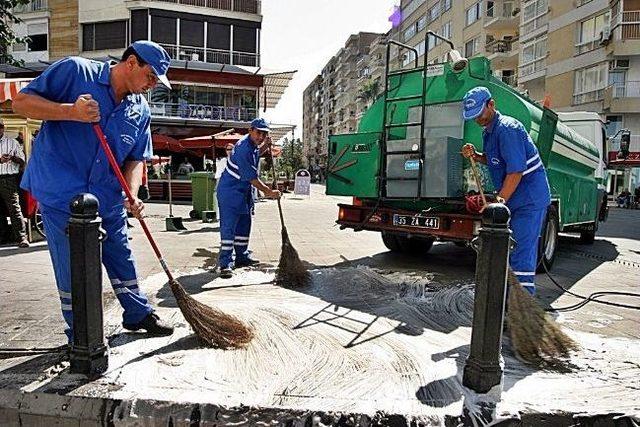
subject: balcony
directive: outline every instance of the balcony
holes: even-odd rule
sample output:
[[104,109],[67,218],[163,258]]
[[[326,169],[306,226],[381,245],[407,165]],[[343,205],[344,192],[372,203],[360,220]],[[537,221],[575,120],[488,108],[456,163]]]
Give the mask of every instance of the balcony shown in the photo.
[[518,63],[518,58],[520,47],[519,41],[517,40],[494,40],[486,45],[487,58],[491,61],[494,69],[512,69],[517,67]]
[[261,14],[261,4],[260,0],[137,0],[140,1],[151,1],[155,2],[179,4],[178,5],[199,7],[222,10],[245,13],[252,14]]
[[587,41],[579,43],[574,46],[575,51],[574,54],[575,56],[592,51],[601,47],[600,40],[599,38],[596,39]]
[[613,43],[610,44],[614,55],[618,56],[637,55],[640,50],[640,10],[624,11],[612,17],[611,21],[612,29],[612,38]]
[[604,108],[609,110],[612,113],[635,113],[640,111],[640,81],[626,81],[628,82],[614,84],[607,87],[604,92]]
[[505,76],[501,76],[500,79],[503,82],[512,87],[517,87],[518,83],[517,75],[509,75]]
[[40,12],[48,10],[48,0],[35,0],[25,4],[19,5],[13,8],[13,13],[18,14],[25,13]]
[[166,50],[171,58],[175,60],[193,61],[197,61],[209,63],[222,64],[257,67],[260,66],[260,55],[256,53],[237,52],[233,51],[216,49],[207,49],[199,47],[181,46],[162,44],[161,46]]
[[516,7],[513,2],[500,3],[494,2],[493,6],[487,8],[484,26],[485,30],[496,31],[505,31],[512,30],[516,31],[519,29],[520,19],[519,17],[520,9]]
[[152,118],[178,119],[185,120],[213,121],[218,122],[249,122],[258,117],[258,112],[256,108],[234,107],[230,107],[202,104],[183,104],[167,103],[149,102]]

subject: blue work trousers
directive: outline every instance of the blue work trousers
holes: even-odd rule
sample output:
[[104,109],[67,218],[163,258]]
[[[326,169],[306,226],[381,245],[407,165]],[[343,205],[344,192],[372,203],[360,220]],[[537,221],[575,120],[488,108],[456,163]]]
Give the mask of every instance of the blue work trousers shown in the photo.
[[538,244],[542,226],[546,216],[547,208],[534,208],[525,206],[511,211],[511,223],[512,236],[516,242],[515,247],[510,255],[510,266],[522,285],[530,294],[535,295],[535,275],[537,264]]
[[[126,221],[126,212],[122,209],[118,209],[112,214],[102,219],[102,226],[108,235],[102,243],[102,262],[106,270],[116,296],[124,310],[123,317],[123,322],[129,324],[138,323],[153,311],[145,295],[139,289],[135,260],[129,245]],[[50,254],[53,266],[64,319],[67,324],[66,333],[70,343],[73,339],[73,319],[71,293],[70,245],[66,230],[70,214],[47,206],[41,206],[41,211]]]
[[218,266],[221,268],[227,268],[233,263],[233,252],[235,252],[235,262],[241,262],[246,261],[249,257],[250,252],[248,249],[252,219],[252,204],[248,201],[243,201],[239,205],[238,200],[230,200],[228,196],[224,193],[218,193],[218,203],[220,211],[220,228],[221,242]]

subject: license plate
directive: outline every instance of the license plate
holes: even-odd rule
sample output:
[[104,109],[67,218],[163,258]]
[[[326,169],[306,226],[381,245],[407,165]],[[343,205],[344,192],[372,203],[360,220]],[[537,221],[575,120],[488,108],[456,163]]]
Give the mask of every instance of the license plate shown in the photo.
[[434,229],[439,229],[439,218],[435,217],[427,217],[418,215],[414,216],[410,215],[393,214],[393,225],[398,226],[404,226],[425,228]]

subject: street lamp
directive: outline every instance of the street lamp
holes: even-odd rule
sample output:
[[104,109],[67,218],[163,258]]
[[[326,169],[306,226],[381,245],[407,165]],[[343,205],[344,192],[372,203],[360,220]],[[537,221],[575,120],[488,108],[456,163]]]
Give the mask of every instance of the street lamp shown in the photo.
[[452,63],[452,71],[458,73],[462,71],[467,67],[468,63],[468,59],[462,56],[460,52],[455,49],[452,41],[428,29],[425,36],[425,62],[427,62],[426,58],[428,54],[428,37],[432,36],[445,42],[450,46],[450,50],[448,53],[449,58]]

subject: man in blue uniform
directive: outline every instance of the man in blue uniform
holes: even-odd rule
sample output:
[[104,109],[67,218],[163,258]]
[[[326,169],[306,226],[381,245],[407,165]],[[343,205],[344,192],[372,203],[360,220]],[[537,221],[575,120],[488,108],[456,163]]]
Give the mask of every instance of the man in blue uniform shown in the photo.
[[70,216],[69,204],[74,196],[86,192],[94,194],[99,199],[99,212],[107,237],[102,244],[102,259],[115,293],[124,310],[123,327],[130,330],[144,329],[149,335],[170,335],[174,329],[159,319],[138,286],[138,276],[133,255],[128,242],[126,219],[128,209],[134,216],[141,216],[145,205],[137,198],[132,205],[124,200],[123,193],[92,128],[92,123],[99,123],[134,195],[138,193],[145,161],[151,157],[150,109],[142,94],[156,85],[159,80],[168,87],[166,75],[171,59],[161,46],[149,41],[137,41],[127,48],[118,64],[102,63],[77,57],[69,57],[53,64],[18,94],[12,103],[15,113],[44,121],[34,146],[21,186],[32,193],[39,202],[61,303],[63,316],[68,326],[66,332],[70,342],[72,338],[71,282],[68,238],[64,232]]
[[483,128],[483,153],[478,153],[472,144],[466,144],[463,148],[463,155],[487,165],[497,194],[497,200],[505,202],[511,212],[511,227],[516,245],[510,256],[511,267],[525,289],[533,295],[535,294],[535,272],[537,264],[538,241],[550,202],[550,190],[545,169],[536,147],[522,124],[518,120],[502,114],[495,109],[495,103],[489,90],[485,87],[477,87],[467,92],[463,100],[463,119],[474,120]]
[[[222,174],[217,189],[217,197],[220,213],[220,224],[221,244],[219,259],[220,276],[224,278],[232,277],[232,269],[257,264],[257,260],[251,257],[251,253],[248,248],[251,226],[251,217],[254,203],[252,191],[252,186],[264,193],[266,197],[280,198],[280,191],[272,189],[261,181],[258,176],[258,169],[260,154],[270,148],[271,143],[268,137],[269,127],[264,119],[259,118],[252,121],[249,132],[246,136],[239,140],[228,157],[226,168]],[[232,259],[235,250],[235,263]]]

